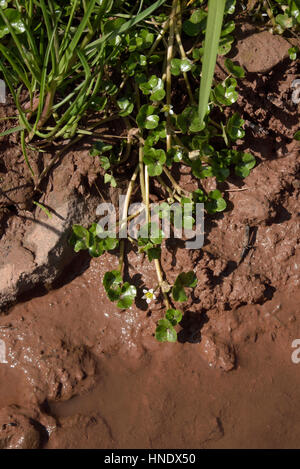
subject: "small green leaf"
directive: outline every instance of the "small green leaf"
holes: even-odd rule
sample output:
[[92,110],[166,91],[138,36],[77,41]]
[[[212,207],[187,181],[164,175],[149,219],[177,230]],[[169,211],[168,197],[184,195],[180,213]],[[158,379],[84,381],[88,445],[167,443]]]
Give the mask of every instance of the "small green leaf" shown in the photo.
[[110,167],[110,162],[108,157],[102,156],[101,155],[100,160],[101,165],[104,170],[108,170]]
[[[125,19],[121,18],[115,18],[117,19],[112,19],[109,21],[105,22],[104,27],[104,34],[106,35],[109,33],[118,32],[118,31],[122,25],[126,22]],[[121,36],[117,34],[116,36],[108,40],[109,44],[116,46],[121,42]]]
[[230,74],[238,78],[244,78],[245,76],[245,72],[243,68],[239,66],[234,64],[230,59],[226,58],[225,61],[225,65]]
[[111,144],[104,143],[102,140],[98,140],[94,145],[90,153],[91,156],[99,156],[104,153],[109,151],[113,148]]
[[196,189],[198,190],[193,191],[192,195],[194,203],[203,203],[207,200],[207,196],[204,192],[204,191],[200,189]]
[[87,229],[80,225],[76,225],[75,223],[72,228],[75,235],[79,238],[83,238],[83,239],[88,237],[89,235],[89,233]]
[[154,106],[145,104],[146,105],[141,106],[141,107],[136,119],[137,123],[140,128],[153,129],[154,129],[158,126],[159,122],[159,117],[156,113],[156,109]]
[[297,56],[298,51],[299,53],[299,48],[296,46],[292,47],[288,49],[289,56],[291,60],[296,60]]
[[[246,153],[238,152],[236,157],[235,160],[236,163],[235,168],[235,172],[238,176],[243,178],[247,177],[250,173],[251,169],[255,166],[256,162],[255,158],[252,154],[248,153]],[[238,157],[238,161],[236,161],[237,159]]]
[[182,313],[180,310],[174,309],[170,309],[166,311],[166,319],[170,321],[173,326],[176,326],[182,319]]
[[119,113],[120,116],[123,117],[127,116],[132,113],[134,106],[134,104],[130,102],[128,98],[124,97],[117,99],[118,106],[119,106],[121,110]]
[[116,288],[118,285],[122,283],[122,276],[120,271],[118,270],[113,270],[109,272],[106,272],[103,279],[103,285],[106,290],[106,291],[112,288]]
[[229,106],[235,102],[236,102],[238,98],[238,94],[235,90],[235,88],[237,84],[236,80],[232,78],[228,78],[222,83],[221,83],[215,87],[212,93],[212,95],[216,104],[220,104],[222,105]]
[[192,63],[189,59],[183,59],[173,58],[171,61],[171,71],[172,75],[177,76],[184,72],[187,72],[191,70],[193,64]]
[[228,14],[233,14],[235,11],[236,0],[226,0],[225,9],[225,15]]
[[104,81],[103,84],[103,89],[109,96],[113,96],[114,95],[118,92],[118,87],[113,82],[109,81]]
[[200,60],[203,55],[203,49],[201,48],[193,48],[192,55],[193,59],[196,60]]
[[292,27],[293,25],[293,18],[288,16],[287,14],[278,14],[275,19],[278,24],[284,29],[287,29]]
[[179,274],[176,280],[172,289],[172,294],[174,301],[183,302],[187,300],[187,297],[184,289],[185,287],[189,287],[194,288],[197,284],[197,278],[193,271],[189,271],[191,272],[183,273]]
[[147,165],[148,169],[149,176],[153,177],[154,176],[158,176],[162,173],[163,169],[163,166],[166,161],[166,155],[163,149],[157,149],[150,147],[144,147],[144,151],[143,162]]
[[233,31],[234,31],[235,27],[235,22],[232,20],[228,22],[222,27],[221,37],[227,36],[229,34]]
[[104,183],[107,184],[105,183],[110,183],[111,187],[117,187],[117,183],[113,175],[108,173],[105,173],[104,178]]
[[108,251],[116,249],[119,243],[119,240],[115,238],[109,237],[105,238],[104,238],[102,242],[103,244],[103,248]]
[[234,37],[230,35],[228,35],[224,37],[221,37],[218,47],[218,54],[221,55],[226,55],[231,49],[231,45],[234,41]]
[[160,229],[157,223],[153,222],[146,224],[143,225],[139,231],[138,236],[138,244],[147,248],[145,249],[148,249],[153,247],[153,245],[161,244],[163,239],[163,233]]
[[136,288],[134,285],[130,285],[127,281],[122,285],[120,295],[117,304],[117,306],[122,309],[125,309],[131,306],[137,293]]
[[222,195],[220,191],[216,189],[216,190],[209,192],[208,196],[208,200],[205,204],[205,208],[207,212],[212,214],[218,212],[224,211],[225,210],[227,205],[225,200],[222,197]]
[[201,124],[198,112],[198,109],[194,106],[189,106],[184,109],[184,110],[177,118],[177,123],[179,127],[182,131],[183,133],[187,133],[189,131],[193,133],[195,133],[199,132],[204,129],[205,125],[205,123]]
[[244,120],[240,117],[238,113],[235,113],[228,121],[226,126],[226,130],[230,138],[235,141],[235,140],[243,138],[245,134],[245,132],[242,127],[244,123]]
[[300,141],[300,130],[298,130],[294,135],[294,139],[298,141]]
[[[12,8],[8,8],[4,10],[3,9],[3,13],[10,24],[11,26],[14,30],[16,34],[21,34],[25,32],[25,26],[22,20],[20,12],[17,10]],[[6,24],[2,18],[1,16],[0,19],[0,38],[4,37],[5,35],[9,34],[9,30]]]
[[103,241],[98,239],[94,237],[90,240],[92,241],[92,245],[90,245],[88,249],[91,256],[92,257],[98,257],[102,255],[104,251],[103,246]]
[[85,242],[81,240],[77,240],[73,246],[74,246],[74,251],[77,253],[82,250],[86,250],[87,248],[87,247]]
[[196,36],[205,30],[206,26],[207,18],[207,14],[204,10],[198,9],[193,12],[190,18],[183,23],[183,31],[189,36],[194,37]]
[[160,342],[176,342],[177,340],[177,334],[174,328],[171,323],[171,322],[166,319],[162,319],[158,321],[158,325],[156,329],[155,335],[156,339]]
[[159,247],[152,247],[148,249],[147,248],[147,252],[148,258],[150,262],[155,259],[160,259],[161,255],[161,248]]
[[151,147],[155,145],[160,139],[165,139],[166,137],[166,122],[164,121],[160,123],[159,124],[156,129],[155,129],[150,132],[149,132],[148,136],[145,141],[145,147]]
[[145,81],[145,75],[139,77],[139,87],[143,93],[143,94],[148,95],[150,94],[150,99],[153,101],[159,101],[163,99],[165,97],[164,84],[161,78],[159,78],[155,75],[152,75],[148,81]]

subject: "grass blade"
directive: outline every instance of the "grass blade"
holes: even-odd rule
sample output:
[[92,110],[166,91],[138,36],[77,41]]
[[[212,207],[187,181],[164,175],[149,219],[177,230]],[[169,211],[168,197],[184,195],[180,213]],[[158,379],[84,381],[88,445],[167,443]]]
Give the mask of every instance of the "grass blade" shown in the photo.
[[13,128],[11,128],[5,131],[0,133],[0,137],[1,137],[17,132],[19,132],[25,129],[24,128],[23,126],[17,126]]
[[29,90],[30,87],[30,83],[25,72],[18,66],[17,62],[13,56],[12,57],[12,52],[6,47],[4,45],[0,44],[0,51],[5,58],[10,64],[12,67],[14,71],[18,76],[18,77],[25,85]]
[[204,54],[199,99],[199,116],[201,123],[202,123],[206,113],[216,63],[218,48],[222,25],[226,0],[209,0],[208,7],[208,16],[206,33],[205,38]]
[[42,204],[36,201],[33,201],[33,205],[34,204],[38,207],[43,211],[45,212],[49,219],[50,218],[51,220],[52,216],[52,215],[46,207]]
[[[95,48],[108,40],[110,40],[121,34],[125,33],[129,29],[138,23],[142,21],[151,14],[158,8],[165,3],[166,0],[158,0],[145,10],[140,13],[122,25],[119,29],[107,34],[99,39],[91,43],[86,46],[86,50],[88,51]],[[219,0],[222,1],[224,0]]]
[[22,109],[20,102],[19,97],[21,90],[21,86],[19,89],[16,94],[12,82],[12,80],[10,80],[10,76],[7,71],[7,69],[0,59],[0,69],[2,72],[5,80],[9,88],[17,108],[19,113],[19,117],[20,123],[21,124],[29,131],[31,131],[31,126],[27,119],[25,114]]
[[91,0],[88,5],[88,7],[80,23],[72,40],[65,51],[63,56],[60,61],[59,66],[59,74],[62,75],[69,67],[72,62],[72,58],[76,48],[86,27],[92,13],[96,4],[96,0]]

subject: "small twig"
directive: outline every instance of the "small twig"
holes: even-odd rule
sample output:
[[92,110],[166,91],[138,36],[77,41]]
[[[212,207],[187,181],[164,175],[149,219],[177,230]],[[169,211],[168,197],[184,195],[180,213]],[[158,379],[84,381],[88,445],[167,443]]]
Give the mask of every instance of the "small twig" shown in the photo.
[[[187,59],[187,58],[181,39],[180,33],[180,29],[178,24],[180,20],[178,18],[178,21],[175,21],[175,35],[177,43],[179,47],[180,53],[183,60]],[[190,100],[193,105],[197,105],[193,95],[190,84],[188,76],[186,72],[183,72],[183,74]],[[180,5],[178,2],[177,7],[177,13],[181,14],[180,13]]]
[[189,193],[180,187],[180,186],[175,180],[167,168],[164,167],[163,170],[167,176],[168,178],[171,182],[173,187],[177,192],[179,195],[183,194],[187,195]]
[[251,189],[252,188],[247,187],[246,188],[232,189],[226,189],[225,192],[236,192],[243,191]]
[[251,244],[253,236],[252,237],[253,231],[251,233],[251,229],[249,225],[246,225],[245,228],[245,239],[242,252],[239,260],[238,265],[240,265],[248,254],[249,250],[254,248],[253,244]]
[[163,180],[160,175],[159,177],[158,175],[158,180],[162,186],[163,187],[166,189],[170,196],[170,197],[175,199],[181,202],[181,198],[175,193],[172,190]]

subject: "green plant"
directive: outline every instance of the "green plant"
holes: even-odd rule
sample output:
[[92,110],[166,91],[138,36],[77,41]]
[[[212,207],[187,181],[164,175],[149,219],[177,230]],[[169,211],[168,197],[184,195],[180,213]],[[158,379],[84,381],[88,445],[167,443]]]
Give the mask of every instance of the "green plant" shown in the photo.
[[182,316],[182,311],[175,309],[170,309],[166,311],[165,318],[159,320],[155,335],[156,339],[160,342],[177,342],[177,333],[174,327],[181,322]]
[[[80,129],[79,125],[83,117],[91,111],[102,111],[107,103],[99,95],[106,91],[103,82],[106,67],[118,52],[118,40],[120,33],[124,33],[137,24],[163,4],[165,0],[158,0],[145,10],[135,15],[132,22],[132,15],[124,15],[128,20],[119,18],[119,22],[112,29],[108,20],[111,15],[118,12],[125,2],[121,0],[114,2],[110,0],[76,0],[58,3],[54,0],[17,0],[12,4],[9,0],[1,3],[0,10],[0,69],[14,99],[19,114],[19,125],[0,134],[4,135],[14,132],[21,132],[23,154],[36,184],[38,179],[33,172],[27,157],[26,146],[34,137],[50,142],[60,137],[71,138],[78,134],[84,133],[92,128]],[[28,100],[23,104],[24,92]]]
[[[165,280],[160,262],[161,252],[164,242],[164,233],[157,227],[156,233],[152,234],[153,223],[149,197],[153,179],[156,178],[166,194],[157,211],[161,220],[169,216],[175,230],[179,225],[192,227],[195,223],[195,208],[197,203],[203,203],[207,213],[212,214],[224,211],[227,205],[220,190],[216,189],[207,193],[202,186],[191,193],[185,191],[175,180],[171,171],[174,165],[186,165],[197,180],[213,177],[221,183],[230,175],[232,167],[239,177],[247,177],[255,164],[255,158],[250,154],[233,149],[232,145],[244,136],[243,121],[237,112],[225,119],[223,109],[238,101],[237,80],[245,76],[244,69],[228,59],[224,60],[229,76],[221,82],[212,81],[217,52],[223,54],[229,51],[233,40],[234,21],[226,19],[234,11],[235,1],[222,2],[222,9],[214,2],[209,2],[208,15],[205,6],[190,10],[184,7],[179,0],[173,0],[170,12],[165,6],[159,16],[141,24],[139,29],[132,29],[129,33],[120,36],[118,57],[113,66],[120,67],[120,81],[110,85],[114,91],[113,100],[119,109],[119,115],[129,123],[131,140],[124,140],[124,154],[119,152],[120,143],[106,145],[103,141],[97,143],[91,153],[95,157],[99,157],[105,174],[114,177],[114,171],[129,158],[128,146],[137,149],[138,159],[133,159],[132,163],[135,167],[126,195],[125,204],[118,226],[126,226],[129,219],[128,208],[135,179],[139,176],[141,195],[145,210],[145,223],[138,233],[136,244],[138,251],[147,255],[149,262],[154,262],[158,284],[150,290],[144,289],[144,297],[149,305],[159,292],[165,304],[166,316],[157,323],[156,340],[173,342],[177,340],[176,325],[182,320],[182,312],[174,308],[172,302],[187,302],[187,290],[198,285],[194,272],[181,272],[172,286]],[[125,307],[120,298],[123,290],[131,305],[135,295],[131,285],[122,282],[122,269],[124,261],[124,243],[122,239],[119,269],[105,274],[103,283],[109,298],[120,307]],[[172,90],[181,76],[185,83],[188,103],[183,106],[176,106],[172,100]],[[183,45],[188,36],[193,37],[195,46],[187,52]],[[180,208],[189,203],[193,210],[187,215],[182,215]],[[198,104],[195,89],[201,72],[200,98]],[[210,20],[210,9],[217,6],[216,10]],[[224,11],[225,23],[221,28]],[[204,35],[207,46],[203,47]]]
[[[176,341],[177,336],[175,328],[182,318],[182,312],[176,309],[176,303],[187,302],[187,292],[198,284],[194,272],[181,272],[171,286],[163,274],[160,258],[164,242],[164,234],[158,226],[155,235],[150,230],[153,225],[150,200],[150,193],[155,178],[164,194],[158,212],[160,220],[170,215],[172,230],[182,226],[190,229],[196,225],[196,205],[203,202],[207,214],[220,213],[227,208],[226,200],[219,188],[206,192],[200,181],[206,178],[215,178],[217,184],[226,180],[233,171],[240,177],[246,177],[255,165],[254,157],[235,148],[244,135],[243,121],[237,112],[232,112],[225,118],[224,109],[238,100],[237,81],[245,76],[244,69],[228,59],[224,60],[229,75],[222,81],[213,78],[217,53],[223,55],[229,52],[233,42],[235,0],[210,0],[207,7],[207,2],[199,0],[192,2],[173,0],[171,6],[162,0],[144,2],[99,0],[88,2],[75,0],[69,5],[58,8],[55,1],[19,0],[13,10],[23,25],[17,33],[6,4],[0,15],[4,23],[5,40],[1,48],[2,57],[0,66],[11,88],[19,113],[20,124],[13,131],[21,130],[23,152],[29,165],[26,149],[30,140],[34,139],[36,145],[61,137],[70,139],[69,145],[86,135],[94,136],[94,127],[118,118],[127,134],[123,137],[103,133],[91,150],[91,157],[100,159],[103,183],[116,186],[120,169],[128,175],[129,182],[122,211],[117,222],[117,231],[121,232],[140,211],[129,216],[128,209],[134,193],[134,186],[139,178],[140,195],[144,205],[145,222],[134,243],[138,251],[145,254],[154,264],[157,276],[157,285],[146,291],[146,300],[149,304],[156,296],[164,302],[166,310],[165,317],[159,321],[155,337],[160,341]],[[119,267],[104,274],[103,285],[109,299],[121,309],[131,306],[137,294],[136,287],[123,279],[125,239],[118,239],[118,233],[109,233],[106,238],[101,227],[95,223],[88,229],[74,224],[70,242],[75,251],[87,250],[92,257],[98,257],[107,251],[119,249]],[[177,165],[186,167],[198,182],[198,189],[188,193],[175,179],[173,170]],[[173,96],[180,83],[184,84],[186,92],[180,102]],[[85,123],[89,114],[99,116],[97,122],[90,126]],[[21,92],[25,88],[28,94],[28,105],[21,105]],[[194,47],[187,50],[191,38]],[[191,207],[188,213],[180,209]],[[44,169],[38,180],[46,174]]]

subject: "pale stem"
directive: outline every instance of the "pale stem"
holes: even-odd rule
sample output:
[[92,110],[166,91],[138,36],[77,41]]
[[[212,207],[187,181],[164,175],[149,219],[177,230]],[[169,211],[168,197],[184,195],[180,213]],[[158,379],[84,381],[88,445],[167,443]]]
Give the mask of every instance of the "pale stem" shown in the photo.
[[[127,192],[125,197],[123,209],[120,224],[120,231],[127,223],[127,218],[129,204],[132,192],[137,175],[139,170],[139,166],[137,166],[132,176],[128,186]],[[119,266],[119,270],[122,271],[123,266],[124,262],[124,258],[125,242],[123,238],[120,242],[120,251]]]
[[176,190],[179,195],[183,193],[184,194],[188,194],[188,192],[181,188],[177,182],[175,180],[167,168],[164,167],[163,169],[165,173],[169,179],[172,184],[173,188]]
[[[174,36],[174,17],[176,13],[177,7],[177,0],[173,0],[172,9],[170,17],[170,22],[168,44],[167,52],[166,75],[166,102],[167,106],[171,107],[171,61],[173,56]],[[166,127],[166,148],[168,152],[171,149],[172,141],[170,126],[170,115],[168,112],[167,116]]]

